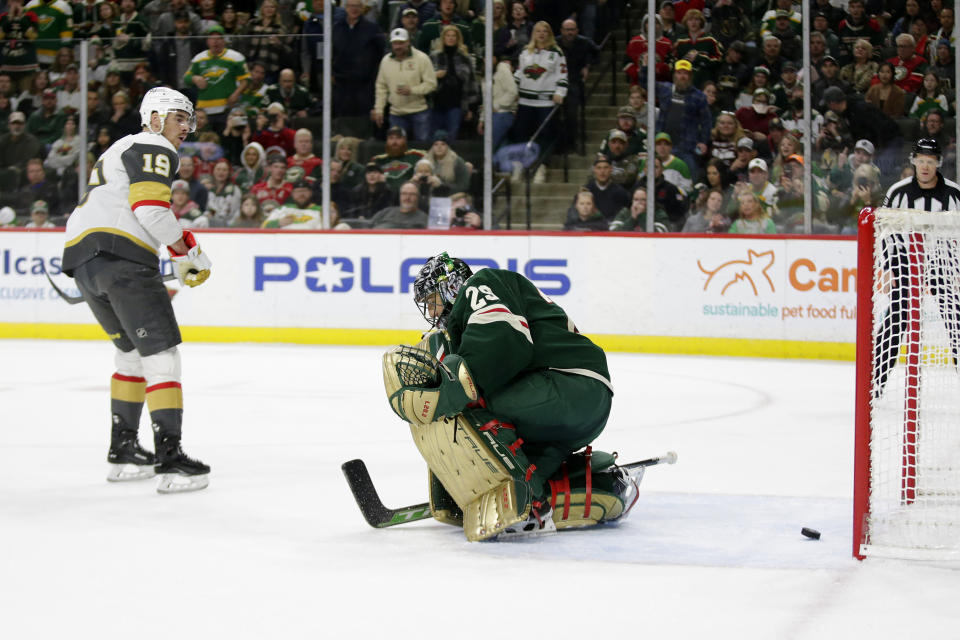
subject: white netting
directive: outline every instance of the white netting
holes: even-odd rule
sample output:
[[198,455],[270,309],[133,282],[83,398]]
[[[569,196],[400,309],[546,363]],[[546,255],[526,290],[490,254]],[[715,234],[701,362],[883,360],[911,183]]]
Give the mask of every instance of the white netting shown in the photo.
[[873,284],[873,361],[871,387],[870,492],[864,554],[922,558],[960,559],[960,376],[957,365],[960,334],[960,212],[934,213],[884,209],[876,212]]

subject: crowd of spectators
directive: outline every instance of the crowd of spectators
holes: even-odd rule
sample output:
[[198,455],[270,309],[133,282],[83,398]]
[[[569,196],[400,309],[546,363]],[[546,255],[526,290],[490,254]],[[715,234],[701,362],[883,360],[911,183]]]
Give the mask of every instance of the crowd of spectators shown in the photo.
[[[942,172],[951,178],[956,170],[956,141],[952,133],[956,115],[955,8],[938,0],[808,0],[801,5],[790,0],[734,2],[727,0],[659,0],[652,61],[647,53],[646,22],[626,47],[623,71],[631,88],[631,107],[646,106],[647,71],[655,73],[656,132],[654,137],[655,221],[657,230],[705,233],[794,233],[803,231],[804,192],[802,175],[808,166],[812,176],[813,233],[854,233],[860,208],[880,204],[886,187],[910,173],[906,152],[918,136],[936,138],[945,152]],[[570,206],[564,228],[572,230],[615,230],[646,229],[643,202],[646,197],[645,150],[623,150],[629,140],[646,141],[646,116],[633,118],[627,106],[605,139],[599,142],[592,176]],[[811,11],[810,67],[803,68],[802,11]],[[810,122],[803,119],[805,83],[811,94]],[[809,136],[813,158],[804,158],[804,136]]]
[[[0,0],[0,202],[2,224],[61,224],[78,201],[79,159],[85,153],[88,168],[113,141],[141,129],[136,106],[145,90],[162,84],[182,90],[197,104],[198,129],[183,146],[172,206],[184,227],[317,228],[322,224],[320,114],[328,98],[334,115],[329,225],[336,228],[420,228],[434,224],[431,201],[450,199],[450,210],[438,223],[477,229],[483,225],[471,203],[482,194],[475,164],[483,130],[481,78],[485,53],[493,56],[492,132],[500,172],[530,164],[528,140],[538,131],[541,152],[575,148],[586,85],[605,33],[625,12],[624,0],[494,0],[492,52],[484,51],[483,0],[341,0],[333,10],[331,96],[322,95],[324,0]],[[656,229],[670,231],[760,233],[801,231],[803,227],[803,171],[812,168],[814,232],[853,232],[859,207],[878,203],[885,186],[900,178],[907,146],[920,134],[938,139],[947,156],[943,172],[953,172],[957,151],[950,124],[956,114],[955,8],[941,0],[717,0],[658,0],[655,46],[647,48],[646,24],[619,50],[630,95],[602,140],[587,140],[593,173],[571,204],[563,228],[574,230],[645,230],[647,109],[655,109],[654,194]],[[812,12],[811,67],[802,66],[801,12]],[[89,43],[88,87],[79,86],[79,42]],[[87,140],[80,139],[78,117],[83,99],[87,107]],[[804,84],[812,96],[810,123],[802,121]],[[646,73],[655,73],[656,93],[648,104]],[[810,136],[814,157],[803,157],[803,136]],[[546,119],[558,104],[563,116]]]

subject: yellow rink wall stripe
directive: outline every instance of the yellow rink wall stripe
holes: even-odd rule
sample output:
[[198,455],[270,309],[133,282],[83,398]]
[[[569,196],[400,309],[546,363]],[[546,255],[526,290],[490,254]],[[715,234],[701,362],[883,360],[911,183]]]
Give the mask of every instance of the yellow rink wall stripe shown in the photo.
[[[672,354],[841,360],[854,361],[856,348],[853,343],[663,336],[587,335],[607,351]],[[186,326],[180,328],[185,341],[227,343],[244,342],[343,345],[389,345],[402,343],[413,344],[420,340],[420,332],[401,330],[244,327],[198,327]],[[0,338],[92,340],[107,340],[103,330],[92,324],[10,323],[0,323]]]

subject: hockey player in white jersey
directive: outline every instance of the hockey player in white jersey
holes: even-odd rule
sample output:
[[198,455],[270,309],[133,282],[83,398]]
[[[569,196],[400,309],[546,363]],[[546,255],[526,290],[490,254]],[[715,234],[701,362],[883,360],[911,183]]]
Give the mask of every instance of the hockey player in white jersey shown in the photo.
[[[159,270],[160,246],[165,244],[180,283],[192,287],[202,284],[210,275],[211,262],[190,231],[183,230],[170,209],[171,185],[179,167],[178,148],[196,125],[193,105],[183,94],[163,86],[147,91],[140,106],[142,132],[119,139],[104,152],[92,168],[86,191],[67,221],[62,270],[74,280],[97,320],[114,344],[116,370],[111,379],[112,432],[108,456],[110,481],[138,480],[160,475],[159,492],[164,493],[202,489],[208,485],[209,466],[187,456],[181,448],[182,400],[180,357],[177,346],[182,340],[170,299]],[[154,434],[155,454],[143,449],[138,440],[138,427],[144,401],[148,407]]]

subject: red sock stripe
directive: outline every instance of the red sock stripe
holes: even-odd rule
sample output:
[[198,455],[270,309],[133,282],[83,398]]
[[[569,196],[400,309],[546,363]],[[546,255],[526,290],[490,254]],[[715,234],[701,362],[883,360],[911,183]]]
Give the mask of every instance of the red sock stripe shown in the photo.
[[173,381],[171,382],[166,382],[146,387],[146,392],[148,393],[164,389],[173,388],[181,389],[181,383]]
[[592,450],[592,446],[587,446],[585,451],[586,467],[586,492],[584,512],[584,518],[588,518],[590,513],[592,492],[592,479],[591,468]]
[[537,467],[533,464],[530,464],[526,470],[525,477],[525,482],[526,480],[528,483]]
[[123,375],[118,373],[114,373],[112,378],[122,382],[139,383],[145,383],[145,379],[143,377],[129,376]]
[[165,208],[170,208],[170,202],[163,200],[151,200],[142,200],[138,201],[132,205],[131,209],[134,210],[141,206],[157,206]]
[[557,495],[560,488],[560,482],[553,480],[548,480],[551,491],[551,499],[550,503],[551,509],[555,508]]
[[561,466],[563,481],[563,487],[565,494],[565,501],[562,519],[564,521],[568,519],[571,503],[570,485],[566,461]]
[[522,438],[518,438],[515,442],[508,446],[508,447],[512,454],[516,455],[517,450],[522,446],[523,440]]

